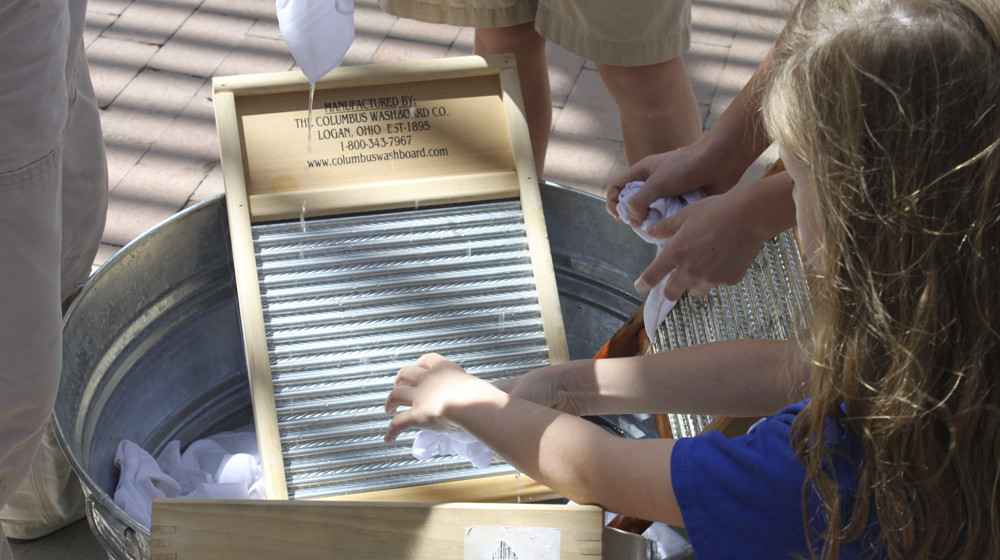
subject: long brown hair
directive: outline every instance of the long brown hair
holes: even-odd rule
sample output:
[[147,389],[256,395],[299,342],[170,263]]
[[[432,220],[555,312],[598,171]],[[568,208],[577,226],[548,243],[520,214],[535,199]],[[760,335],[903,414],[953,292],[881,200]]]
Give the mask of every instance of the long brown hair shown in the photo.
[[[812,362],[811,399],[794,426],[794,446],[808,473],[803,493],[818,492],[828,519],[814,556],[836,559],[843,544],[861,537],[874,520],[881,529],[874,551],[894,559],[983,559],[1000,553],[1000,223],[1000,2],[993,0],[807,0],[796,9],[776,55],[774,72],[764,99],[764,117],[770,135],[809,169],[816,189],[821,246],[813,276],[812,322],[801,339]],[[864,452],[856,495],[847,495],[838,484],[826,429],[832,420],[858,436]]]

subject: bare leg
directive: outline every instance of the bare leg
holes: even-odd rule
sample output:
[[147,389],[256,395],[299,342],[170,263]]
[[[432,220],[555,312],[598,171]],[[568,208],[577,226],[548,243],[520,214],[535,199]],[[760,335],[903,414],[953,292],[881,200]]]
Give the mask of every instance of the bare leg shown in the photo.
[[618,106],[627,158],[630,166],[648,155],[670,151],[689,144],[700,138],[702,129],[700,114],[694,94],[681,57],[661,63],[645,66],[628,67],[597,64],[601,77]]
[[552,119],[552,103],[545,49],[546,39],[537,33],[534,28],[534,22],[499,28],[476,28],[475,54],[514,53],[517,64],[519,79],[525,106],[526,117],[536,170],[539,180],[542,176]]

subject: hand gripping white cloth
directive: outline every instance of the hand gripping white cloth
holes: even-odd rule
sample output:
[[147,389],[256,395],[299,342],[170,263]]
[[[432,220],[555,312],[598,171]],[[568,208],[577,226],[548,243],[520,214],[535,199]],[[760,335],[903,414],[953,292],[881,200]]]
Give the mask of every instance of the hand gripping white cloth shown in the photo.
[[[633,229],[642,239],[657,246],[657,256],[670,241],[670,238],[662,239],[654,238],[646,233],[647,228],[670,216],[674,215],[686,206],[707,197],[701,189],[693,191],[677,197],[657,199],[650,204],[646,219],[640,226]],[[670,310],[676,305],[676,301],[667,300],[663,293],[663,287],[673,272],[664,277],[659,283],[650,290],[644,308],[644,323],[647,334],[652,341],[658,326],[662,324]],[[621,220],[628,224],[629,212],[626,202],[642,187],[643,182],[636,181],[627,183],[619,195],[619,201],[616,207],[616,212]]]
[[310,83],[314,84],[341,63],[354,38],[354,0],[276,0],[276,9],[280,32],[296,62]]

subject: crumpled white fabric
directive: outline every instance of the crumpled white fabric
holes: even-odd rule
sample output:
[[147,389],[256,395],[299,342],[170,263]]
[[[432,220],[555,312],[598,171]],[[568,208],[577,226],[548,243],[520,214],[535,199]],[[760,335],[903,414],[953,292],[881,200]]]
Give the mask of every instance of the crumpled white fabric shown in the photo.
[[456,431],[448,433],[441,433],[428,430],[421,430],[413,442],[412,455],[419,460],[425,460],[438,455],[459,455],[467,459],[477,468],[484,468],[490,465],[494,457],[494,452],[466,431]]
[[152,502],[154,498],[261,499],[265,499],[261,477],[255,430],[251,425],[229,432],[223,432],[194,442],[181,454],[179,441],[170,441],[156,459],[137,444],[127,440],[120,441],[114,462],[121,472],[114,499],[127,513],[148,527],[151,523]]
[[[663,219],[672,216],[686,206],[705,198],[706,194],[700,188],[679,197],[663,198],[657,199],[650,204],[646,219],[640,226],[633,229],[642,239],[657,246],[657,255],[669,243],[670,239],[659,239],[651,237],[646,231],[648,227],[654,225]],[[647,334],[652,341],[658,326],[662,324],[670,310],[676,305],[676,301],[668,300],[663,294],[663,287],[672,273],[668,273],[649,293],[644,308],[644,323]],[[619,201],[616,207],[616,212],[621,220],[628,224],[629,211],[626,202],[641,188],[644,183],[640,181],[634,181],[626,184],[619,196]]]
[[[671,526],[661,522],[653,522],[641,535],[652,543],[652,555],[648,560],[668,560],[679,555],[684,552],[692,550],[688,539]],[[605,511],[605,526],[617,517],[616,513]],[[576,504],[572,500],[568,504]]]
[[276,0],[276,9],[280,32],[296,62],[309,81],[314,84],[341,63],[355,36],[354,17],[354,0]]

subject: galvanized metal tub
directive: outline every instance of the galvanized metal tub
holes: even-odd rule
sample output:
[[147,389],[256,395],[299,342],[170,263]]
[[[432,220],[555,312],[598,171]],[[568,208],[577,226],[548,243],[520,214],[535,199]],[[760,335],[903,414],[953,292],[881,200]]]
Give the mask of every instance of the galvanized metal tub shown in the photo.
[[[112,559],[149,559],[149,529],[127,514],[112,500],[119,473],[113,463],[118,442],[128,438],[156,456],[168,442],[177,439],[184,445],[202,437],[251,423],[252,414],[238,318],[224,201],[219,197],[191,208],[166,221],[120,251],[95,274],[67,314],[64,327],[64,369],[54,417],[57,432],[73,466],[83,482],[91,528]],[[590,357],[641,303],[631,284],[653,257],[655,249],[606,215],[602,198],[545,182],[541,190],[571,357]],[[618,423],[640,436],[643,426],[626,420]]]

